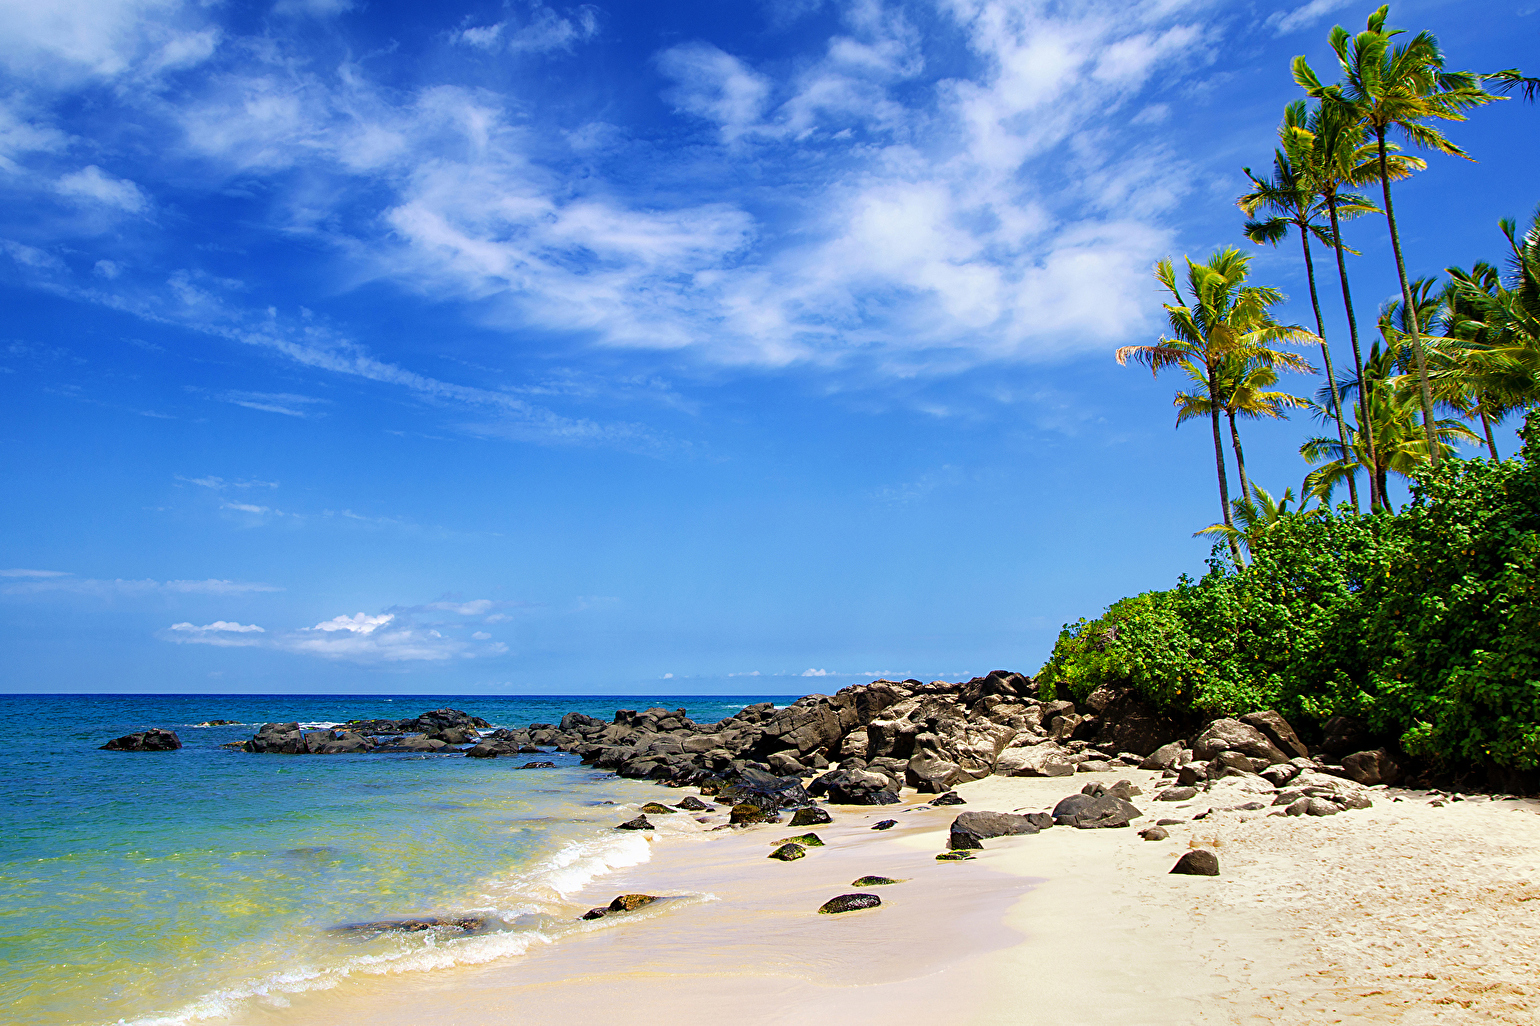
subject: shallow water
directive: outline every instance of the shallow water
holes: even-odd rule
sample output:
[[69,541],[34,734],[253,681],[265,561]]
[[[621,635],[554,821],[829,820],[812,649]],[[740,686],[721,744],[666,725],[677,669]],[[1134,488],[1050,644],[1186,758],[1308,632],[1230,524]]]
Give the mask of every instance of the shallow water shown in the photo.
[[[610,719],[616,707],[684,706],[697,721],[713,721],[761,698],[583,698],[211,696],[4,696],[0,698],[0,774],[7,797],[0,809],[0,1006],[16,1025],[181,1022],[232,1014],[252,998],[328,988],[352,975],[394,973],[511,958],[572,928],[571,895],[598,877],[649,858],[648,839],[612,830],[622,811],[604,803],[632,804],[658,798],[656,786],[600,774],[561,752],[538,757],[558,764],[555,770],[520,770],[524,758],[482,760],[437,756],[258,756],[218,747],[250,736],[262,721],[333,723],[355,717],[408,717],[445,704],[508,726],[554,721],[571,709]],[[352,922],[465,912],[490,914],[510,923],[508,930],[477,937],[448,937],[433,932],[359,939],[327,933],[326,928]],[[174,729],[185,747],[169,753],[98,752],[106,740],[150,726]],[[196,727],[209,719],[235,719],[237,726]]]

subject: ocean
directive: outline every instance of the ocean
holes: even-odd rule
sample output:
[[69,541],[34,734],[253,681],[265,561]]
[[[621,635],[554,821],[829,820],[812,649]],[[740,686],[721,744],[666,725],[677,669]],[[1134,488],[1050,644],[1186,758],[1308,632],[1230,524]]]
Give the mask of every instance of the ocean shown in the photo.
[[[198,695],[146,696],[8,696],[0,696],[0,1007],[14,1026],[121,1023],[172,1026],[238,1016],[244,1003],[333,986],[352,975],[399,973],[516,958],[532,945],[558,941],[582,910],[567,897],[607,873],[648,860],[647,838],[614,830],[623,806],[666,797],[656,786],[592,770],[567,753],[491,759],[406,755],[258,756],[220,746],[248,738],[263,721],[330,725],[352,718],[405,718],[448,705],[506,727],[553,721],[573,710],[611,719],[616,708],[684,707],[697,722],[713,722],[757,701],[788,702],[786,697],[617,696],[585,697]],[[385,919],[467,913],[494,915],[509,928],[480,936],[445,937],[434,931],[360,938],[327,932],[332,926]],[[153,726],[175,730],[185,747],[165,754],[98,751],[109,739]],[[534,759],[556,762],[555,770],[520,770]],[[229,726],[197,727],[216,718],[238,721]],[[692,826],[664,821],[659,831]]]

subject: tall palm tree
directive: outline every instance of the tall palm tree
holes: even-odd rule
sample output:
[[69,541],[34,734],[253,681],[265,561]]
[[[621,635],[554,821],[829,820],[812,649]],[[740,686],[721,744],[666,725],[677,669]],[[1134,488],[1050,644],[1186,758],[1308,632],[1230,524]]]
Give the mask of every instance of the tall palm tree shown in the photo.
[[1392,39],[1403,32],[1384,28],[1389,6],[1384,4],[1369,16],[1366,29],[1355,36],[1337,25],[1328,37],[1345,77],[1342,84],[1324,87],[1302,55],[1293,61],[1294,79],[1311,94],[1329,105],[1344,105],[1375,137],[1386,216],[1405,306],[1411,317],[1409,332],[1419,378],[1421,406],[1429,452],[1436,465],[1441,453],[1436,441],[1432,397],[1424,352],[1396,224],[1388,167],[1387,133],[1393,130],[1416,145],[1469,159],[1467,154],[1428,123],[1433,120],[1464,121],[1466,110],[1500,98],[1482,90],[1478,74],[1444,71],[1444,56],[1435,36],[1425,30],[1403,45],[1393,45]]
[[[1114,356],[1124,366],[1131,360],[1149,367],[1157,375],[1161,370],[1186,363],[1201,367],[1208,382],[1215,383],[1226,359],[1250,360],[1306,371],[1312,368],[1297,354],[1274,349],[1273,343],[1315,342],[1318,338],[1299,325],[1280,325],[1269,311],[1285,299],[1278,289],[1246,284],[1250,259],[1232,246],[1215,251],[1202,265],[1185,258],[1187,298],[1178,286],[1172,262],[1167,258],[1156,263],[1155,276],[1174,301],[1165,304],[1170,332],[1153,345],[1119,347]],[[1210,411],[1218,482],[1223,520],[1229,525],[1231,512],[1219,418],[1221,402],[1213,401]],[[1242,562],[1238,545],[1232,539],[1231,548],[1237,562]]]
[[[1309,113],[1305,126],[1290,129],[1292,134],[1310,145],[1311,184],[1315,187],[1327,209],[1330,233],[1349,330],[1359,397],[1367,395],[1364,379],[1364,363],[1345,257],[1349,250],[1342,241],[1341,220],[1364,211],[1362,198],[1344,190],[1377,180],[1381,169],[1361,123],[1343,104],[1323,104]],[[1405,177],[1424,165],[1421,159],[1397,154],[1387,162],[1386,172],[1394,177]],[[1361,411],[1356,421],[1363,426],[1371,464],[1376,462],[1373,420]],[[1376,509],[1381,498],[1376,478],[1369,477],[1370,510]]]
[[1310,401],[1285,392],[1269,390],[1278,380],[1277,372],[1270,363],[1255,359],[1247,360],[1231,357],[1223,361],[1216,382],[1212,384],[1203,370],[1189,362],[1183,365],[1190,378],[1202,388],[1198,392],[1178,392],[1173,403],[1178,408],[1177,425],[1191,418],[1211,415],[1211,406],[1217,400],[1228,422],[1242,496],[1240,501],[1251,504],[1250,483],[1245,467],[1244,454],[1236,420],[1287,419],[1289,409],[1314,407]]
[[1494,359],[1490,327],[1483,321],[1481,308],[1468,296],[1467,289],[1492,296],[1500,286],[1497,269],[1480,261],[1468,272],[1456,266],[1446,269],[1451,279],[1441,293],[1437,323],[1442,337],[1424,336],[1430,367],[1429,373],[1435,398],[1478,419],[1492,460],[1501,459],[1492,429],[1493,420],[1500,422],[1520,404],[1515,398],[1501,359]]
[[[1336,421],[1341,442],[1347,445],[1347,431],[1322,317],[1311,252],[1311,236],[1326,245],[1336,247],[1339,241],[1320,219],[1328,215],[1325,196],[1330,193],[1336,201],[1336,217],[1342,219],[1379,211],[1359,195],[1338,192],[1322,173],[1321,151],[1311,127],[1313,118],[1304,99],[1290,102],[1278,130],[1279,146],[1275,149],[1273,174],[1266,180],[1259,179],[1249,168],[1242,168],[1254,187],[1236,202],[1249,219],[1242,228],[1247,238],[1256,243],[1278,245],[1293,228],[1301,241],[1308,285],[1327,379],[1331,386],[1331,411]],[[1347,479],[1354,510],[1360,507],[1354,478]],[[1271,212],[1273,216],[1257,219],[1258,210]]]

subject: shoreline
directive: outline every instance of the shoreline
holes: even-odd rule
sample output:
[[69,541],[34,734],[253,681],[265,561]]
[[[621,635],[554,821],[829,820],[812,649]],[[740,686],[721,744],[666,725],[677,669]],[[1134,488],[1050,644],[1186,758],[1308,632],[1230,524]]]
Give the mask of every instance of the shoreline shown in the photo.
[[[677,1026],[716,1023],[729,1014],[738,1026],[800,1022],[830,1014],[896,1022],[1143,1024],[1316,1022],[1395,1023],[1533,1022],[1540,998],[1530,967],[1540,960],[1540,921],[1529,912],[1540,899],[1540,802],[1528,799],[1433,803],[1429,793],[1374,788],[1372,808],[1326,817],[1277,817],[1261,812],[1217,812],[1192,820],[1216,799],[1152,803],[1154,772],[1133,771],[1048,778],[991,777],[957,786],[967,805],[831,806],[836,822],[815,828],[763,825],[715,834],[682,834],[654,842],[653,859],[603,878],[570,897],[600,905],[617,893],[705,892],[716,900],[675,905],[537,947],[518,960],[352,983],[232,1020],[253,1026],[308,1026],[367,1017],[387,1023],[563,1023],[631,1007],[665,1008]],[[1050,828],[1037,835],[993,838],[969,862],[936,862],[952,818],[961,811],[1041,811],[1092,779],[1106,783],[1126,777],[1146,791],[1132,800],[1146,815],[1131,829]],[[908,879],[879,889],[883,907],[836,916],[817,916],[815,908],[867,872]],[[1189,847],[1208,847],[1221,857],[1220,877],[1172,877],[1168,869]],[[771,841],[812,829],[827,842],[792,864],[767,859]],[[1187,819],[1163,841],[1143,841],[1136,830],[1162,817]],[[873,832],[870,821],[899,819],[892,831]]]

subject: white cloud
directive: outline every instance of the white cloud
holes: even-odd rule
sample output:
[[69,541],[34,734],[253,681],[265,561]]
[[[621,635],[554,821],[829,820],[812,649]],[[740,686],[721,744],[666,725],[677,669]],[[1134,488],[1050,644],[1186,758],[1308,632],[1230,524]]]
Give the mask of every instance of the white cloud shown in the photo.
[[306,630],[327,632],[345,631],[365,635],[370,634],[395,619],[394,614],[384,614],[372,617],[360,612],[351,617],[340,615]]
[[69,572],[45,570],[24,569],[17,568],[0,570],[0,577],[43,578],[54,578],[70,576]]
[[471,637],[476,640],[488,640],[492,637],[488,632],[478,631],[472,633]]
[[571,51],[573,44],[593,38],[598,32],[598,8],[585,4],[563,15],[535,0],[529,4],[530,12],[522,24],[512,21],[499,22],[494,25],[469,27],[453,34],[451,38],[456,42],[486,50],[504,50],[514,53],[540,53],[558,50]]
[[771,92],[771,80],[755,72],[738,59],[709,43],[691,42],[672,47],[658,56],[659,69],[677,84],[664,95],[679,110],[718,123],[723,142],[733,142],[758,124]]
[[218,579],[157,581],[152,579],[124,580],[85,579],[61,576],[34,580],[0,589],[5,594],[34,594],[46,592],[61,592],[85,594],[103,597],[131,597],[155,594],[189,594],[232,595],[282,591],[282,587],[256,582],[242,582]]
[[246,635],[265,633],[263,628],[254,624],[246,626],[236,622],[220,620],[203,626],[194,625],[190,621],[172,624],[162,635],[165,639],[178,643],[206,644],[221,647],[253,647],[260,644],[259,640]]
[[227,488],[236,488],[240,489],[253,488],[278,488],[280,483],[260,480],[227,480],[217,476],[209,475],[199,478],[191,479],[176,475],[175,480],[214,490],[221,490]]
[[114,178],[95,165],[90,165],[81,170],[61,177],[54,188],[62,195],[90,200],[131,213],[141,213],[148,205],[146,198],[136,184],[125,179]]
[[273,511],[270,507],[243,503],[235,503],[227,502],[222,504],[220,508],[228,509],[255,514],[266,514]]
[[821,677],[833,675],[838,675],[836,671],[830,671],[826,669],[815,669],[809,668],[801,673],[800,676],[805,677]]
[[195,65],[212,55],[221,35],[218,29],[207,24],[206,5],[198,0],[50,0],[46,3],[8,3],[0,6],[0,57],[15,72],[28,72],[37,80],[63,84],[89,76],[112,79],[127,76],[146,78]]
[[1293,10],[1276,12],[1267,18],[1265,24],[1275,29],[1278,35],[1285,35],[1313,25],[1328,14],[1343,7],[1349,6],[1351,0],[1311,0]]

